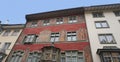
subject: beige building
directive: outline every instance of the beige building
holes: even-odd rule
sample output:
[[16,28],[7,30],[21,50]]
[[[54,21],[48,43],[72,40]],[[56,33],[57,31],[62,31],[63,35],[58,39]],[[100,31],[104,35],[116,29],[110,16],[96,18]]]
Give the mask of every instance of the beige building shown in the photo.
[[94,6],[86,7],[85,10],[85,15],[86,21],[89,37],[91,49],[92,54],[93,62],[120,62],[120,4],[111,4],[109,5],[102,5]]
[[14,45],[19,36],[22,31],[22,30],[24,27],[24,25],[22,24],[0,24],[0,33],[1,31],[0,36],[0,62],[5,62],[6,59]]

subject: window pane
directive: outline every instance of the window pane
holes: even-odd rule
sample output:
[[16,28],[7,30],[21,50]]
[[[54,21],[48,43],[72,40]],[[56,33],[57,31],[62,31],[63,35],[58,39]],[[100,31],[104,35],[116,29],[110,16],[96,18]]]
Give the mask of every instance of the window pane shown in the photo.
[[95,24],[97,28],[100,28],[101,26],[101,24],[97,22]]
[[108,27],[107,22],[102,22],[101,25],[102,23],[102,27]]
[[72,56],[72,62],[77,62],[77,57],[76,56]]
[[111,35],[106,35],[107,41],[110,42],[114,42],[113,36]]
[[102,43],[106,43],[107,41],[106,37],[104,36],[106,35],[99,35],[100,42]]
[[72,39],[69,35],[67,38],[67,41],[71,41]]
[[54,37],[51,37],[51,42],[54,42]]
[[3,47],[3,49],[8,49],[11,43],[5,43]]
[[72,36],[72,41],[76,41],[77,40],[76,36]]

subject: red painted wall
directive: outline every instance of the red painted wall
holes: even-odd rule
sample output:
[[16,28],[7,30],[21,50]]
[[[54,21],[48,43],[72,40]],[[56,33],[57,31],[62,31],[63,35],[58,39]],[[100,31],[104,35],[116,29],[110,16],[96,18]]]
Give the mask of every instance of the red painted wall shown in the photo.
[[59,32],[63,30],[68,31],[75,31],[80,29],[81,28],[86,28],[86,24],[84,23],[81,23],[77,24],[68,24],[58,25],[48,26],[44,26],[36,28],[26,28],[23,30],[23,34],[39,34],[41,31],[48,30],[52,32]]
[[[72,42],[74,43],[69,42],[67,43],[56,43],[54,46],[61,49],[62,51],[71,50],[82,50],[86,47],[90,45],[89,44],[88,42]],[[29,49],[31,51],[37,50],[41,50],[41,48],[43,48],[45,46],[51,46],[51,44],[28,44],[24,45],[26,44],[22,45],[23,44],[19,45],[14,45],[16,46],[12,49],[17,50],[24,50]]]

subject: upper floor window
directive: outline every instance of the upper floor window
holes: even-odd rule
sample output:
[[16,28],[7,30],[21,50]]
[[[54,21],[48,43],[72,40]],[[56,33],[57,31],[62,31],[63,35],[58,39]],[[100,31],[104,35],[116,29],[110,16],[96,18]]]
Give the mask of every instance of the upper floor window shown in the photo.
[[6,30],[3,34],[3,36],[8,36],[10,34],[11,30]]
[[16,29],[18,30],[14,30],[14,32],[10,35],[14,36],[18,36],[16,35],[18,34],[20,30]]
[[49,20],[44,20],[43,25],[46,26],[50,24]]
[[103,12],[94,12],[92,13],[93,17],[104,17]]
[[112,44],[116,43],[114,38],[112,34],[99,34],[98,36],[101,44]]
[[61,62],[86,62],[84,60],[83,53],[82,52],[74,51],[66,51],[66,52],[61,54]]
[[73,23],[77,22],[77,17],[75,16],[70,16],[69,19],[68,23]]
[[31,25],[31,27],[37,27],[37,22],[32,22]]
[[57,18],[56,20],[56,24],[63,24],[63,18],[61,17],[62,18]]
[[50,41],[53,42],[59,41],[60,34],[58,33],[51,33],[51,37]]
[[41,53],[37,52],[32,52],[34,53],[29,53],[29,55],[27,61],[28,62],[39,62],[40,61]]
[[4,50],[8,49],[11,43],[5,43],[2,48],[2,49],[6,49]]
[[29,36],[25,36],[24,43],[32,43],[36,41],[37,36],[35,35],[27,35]]
[[109,26],[107,22],[105,21],[96,21],[95,24],[96,28],[109,28]]
[[116,16],[120,16],[120,10],[118,11],[114,11],[114,13]]
[[15,51],[17,52],[13,52],[12,56],[10,60],[10,61],[7,62],[21,62],[22,61],[22,57],[24,54],[24,52],[20,51]]
[[67,41],[76,41],[77,40],[76,33],[77,32],[67,32]]

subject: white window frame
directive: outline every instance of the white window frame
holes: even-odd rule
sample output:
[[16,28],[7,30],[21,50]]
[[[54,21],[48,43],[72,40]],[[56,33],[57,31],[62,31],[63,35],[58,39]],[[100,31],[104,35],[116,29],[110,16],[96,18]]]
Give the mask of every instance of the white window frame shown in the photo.
[[63,17],[59,18],[56,18],[56,24],[63,24]]
[[77,21],[77,16],[69,16],[68,19],[69,17],[68,23],[76,23]]
[[50,41],[52,42],[56,42],[59,41],[60,35],[59,33],[51,33]]
[[120,10],[116,11],[113,11],[115,15],[116,16],[120,16]]
[[[101,44],[116,44],[114,37],[112,34],[98,34],[99,40]],[[110,42],[110,40],[111,40],[111,41]]]
[[109,26],[107,22],[108,21],[95,21],[95,27],[98,28],[109,28]]
[[11,30],[5,30],[5,33],[4,31],[3,36],[8,36],[10,34]]
[[31,25],[31,27],[37,27],[37,22],[32,22]]
[[75,31],[71,32],[67,32],[67,41],[76,41],[77,39],[77,32]]
[[50,25],[50,20],[44,20],[43,23],[44,26]]
[[24,43],[32,43],[36,41],[37,36],[33,34],[27,36],[25,36],[24,41]]

